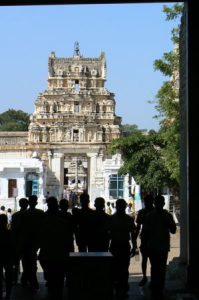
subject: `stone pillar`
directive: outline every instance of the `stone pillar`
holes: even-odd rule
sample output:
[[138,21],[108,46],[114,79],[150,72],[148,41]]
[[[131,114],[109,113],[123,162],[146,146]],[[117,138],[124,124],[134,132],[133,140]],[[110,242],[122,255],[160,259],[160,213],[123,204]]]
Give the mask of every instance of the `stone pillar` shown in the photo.
[[52,164],[52,158],[53,154],[51,150],[49,150],[48,152],[47,150],[48,162],[49,168],[51,168]]
[[96,192],[95,177],[96,172],[97,168],[97,154],[95,153],[87,153],[88,158],[89,156],[88,163],[88,192],[90,196],[90,201],[93,202],[96,196]]
[[188,96],[187,107],[188,120],[187,124],[188,132],[187,146],[188,167],[187,171],[188,181],[187,197],[188,217],[188,254],[189,258],[188,275],[188,284],[190,287],[198,289],[198,278],[197,276],[199,268],[199,245],[197,239],[199,235],[199,229],[198,214],[199,210],[198,191],[198,177],[199,163],[198,146],[196,146],[196,142],[198,134],[198,110],[196,98],[198,94],[199,79],[198,76],[199,64],[198,59],[199,47],[196,36],[197,36],[198,16],[198,10],[196,5],[197,1],[186,1],[185,3],[188,15],[186,27],[188,30],[186,49],[188,55],[186,63],[187,71],[187,91],[186,95]]
[[180,229],[183,234],[180,235],[180,258],[182,262],[186,265],[188,262],[188,171],[187,167],[189,162],[187,161],[188,157],[187,153],[188,147],[187,140],[188,142],[188,122],[187,105],[188,107],[187,98],[187,75],[185,67],[186,66],[187,56],[186,45],[185,47],[187,36],[186,27],[187,19],[186,21],[187,15],[183,15],[180,36],[179,52],[180,58],[180,91],[179,95],[180,99],[180,132],[181,136],[180,143],[180,174],[182,174],[180,177],[180,202],[181,200],[180,207]]
[[42,200],[44,197],[44,182],[43,178],[44,180],[43,176],[43,172],[41,172],[40,175],[39,179],[39,183],[40,197]]
[[[22,177],[18,179],[18,191],[19,189],[18,197],[19,199],[27,196],[25,196],[26,191],[25,193],[26,184],[24,174],[22,174]],[[18,210],[18,207],[17,208]]]
[[106,201],[110,200],[109,199],[109,178],[110,174],[106,172],[105,174],[105,178],[104,181],[105,179],[104,183],[105,187],[104,188],[104,196]]
[[52,171],[54,174],[56,181],[54,181],[55,189],[53,190],[56,190],[56,195],[53,196],[55,196],[59,199],[62,197],[63,187],[64,168],[64,154],[62,153],[54,153],[52,160]]

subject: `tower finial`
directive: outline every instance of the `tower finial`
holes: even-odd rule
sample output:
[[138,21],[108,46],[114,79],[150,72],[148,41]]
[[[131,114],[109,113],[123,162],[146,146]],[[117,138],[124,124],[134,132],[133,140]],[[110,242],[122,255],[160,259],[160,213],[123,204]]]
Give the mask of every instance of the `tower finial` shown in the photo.
[[74,45],[74,56],[80,56],[79,42],[78,44],[77,40]]

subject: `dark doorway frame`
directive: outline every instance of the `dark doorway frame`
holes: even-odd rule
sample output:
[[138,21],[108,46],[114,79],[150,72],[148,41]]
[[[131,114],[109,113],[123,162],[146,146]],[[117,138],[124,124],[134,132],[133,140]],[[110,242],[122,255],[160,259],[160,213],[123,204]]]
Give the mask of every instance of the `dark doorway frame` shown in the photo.
[[17,179],[8,179],[8,198],[13,198],[14,196],[14,188],[17,188]]
[[183,149],[185,158],[184,164],[181,170],[181,176],[183,179],[184,189],[183,200],[185,203],[187,210],[187,221],[186,225],[183,229],[187,235],[187,251],[188,255],[187,276],[187,281],[188,285],[198,289],[198,280],[196,274],[198,274],[199,266],[199,245],[197,245],[197,238],[199,235],[199,223],[198,218],[199,208],[198,189],[198,181],[197,176],[199,168],[199,154],[196,144],[199,130],[198,129],[198,114],[197,101],[199,82],[199,61],[198,57],[199,51],[199,45],[197,39],[198,34],[197,32],[199,15],[197,5],[197,1],[192,0],[180,1],[172,1],[168,0],[162,1],[130,1],[126,0],[125,2],[115,0],[114,2],[108,1],[66,1],[61,0],[57,1],[47,0],[33,0],[29,1],[23,0],[4,0],[0,2],[2,6],[17,5],[63,5],[94,4],[138,3],[169,3],[184,2],[185,6],[186,20],[186,38],[185,43],[186,53],[185,62],[186,66],[184,72],[186,84],[183,91],[185,98],[185,103],[184,101],[186,115],[183,139],[184,137],[184,145]]

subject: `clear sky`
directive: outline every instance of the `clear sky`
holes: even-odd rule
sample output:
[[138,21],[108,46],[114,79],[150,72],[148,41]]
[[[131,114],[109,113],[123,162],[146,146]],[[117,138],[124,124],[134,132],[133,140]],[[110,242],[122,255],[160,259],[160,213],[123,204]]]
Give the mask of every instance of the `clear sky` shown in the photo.
[[[105,52],[107,64],[107,77],[106,88],[111,92],[115,93],[116,107],[116,114],[122,117],[122,124],[135,124],[141,129],[159,129],[158,121],[152,117],[157,113],[153,104],[149,104],[148,100],[153,100],[163,81],[169,80],[158,71],[154,71],[153,63],[155,59],[162,58],[163,53],[174,49],[171,40],[171,29],[177,24],[173,21],[165,21],[165,15],[162,11],[164,3],[151,4],[120,4],[68,5],[16,6],[0,7],[0,78],[1,82],[0,95],[0,113],[12,108],[30,113],[34,112],[34,103],[39,93],[44,91],[47,87],[48,65],[48,58],[51,52],[55,51],[57,57],[73,57],[75,40],[79,42],[81,55],[85,57],[98,57],[101,51]],[[174,3],[166,4],[172,7]]]

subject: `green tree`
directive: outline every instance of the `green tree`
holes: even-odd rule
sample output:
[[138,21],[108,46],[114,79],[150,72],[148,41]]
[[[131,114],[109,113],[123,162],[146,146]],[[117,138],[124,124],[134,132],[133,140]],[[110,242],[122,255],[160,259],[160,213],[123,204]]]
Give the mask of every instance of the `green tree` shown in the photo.
[[[175,195],[179,193],[179,140],[180,136],[179,103],[179,91],[178,87],[179,67],[178,35],[179,31],[179,26],[172,30],[171,38],[175,45],[174,50],[163,54],[163,58],[155,60],[154,65],[155,70],[162,72],[165,76],[169,76],[169,80],[165,81],[160,89],[157,93],[155,101],[157,113],[156,118],[158,118],[160,125],[160,129],[158,132],[152,131],[147,132],[135,131],[130,135],[113,141],[109,148],[111,153],[121,152],[124,164],[120,170],[120,174],[124,174],[128,173],[135,178],[136,182],[140,184],[144,190],[152,191],[160,189],[166,186],[170,187],[170,188]],[[172,7],[163,6],[163,10],[166,14],[166,20],[171,20],[181,17],[183,5],[176,4]]]
[[[179,194],[179,188],[180,168],[179,164],[180,142],[180,114],[179,91],[179,35],[180,25],[172,30],[171,39],[174,44],[174,50],[164,54],[162,58],[155,60],[154,65],[154,69],[159,71],[165,76],[169,76],[169,80],[165,81],[160,89],[157,93],[156,98],[156,105],[155,107],[158,113],[155,117],[159,120],[160,128],[159,132],[164,142],[164,147],[161,148],[161,154],[165,161],[166,166],[170,175],[170,179],[173,183],[172,190],[174,194]],[[182,14],[183,5],[179,4],[175,4],[171,7],[164,6],[163,10],[166,14],[166,20],[171,20],[180,18]]]
[[18,110],[10,109],[0,114],[0,131],[28,131],[29,121],[30,114],[23,112],[22,110]]
[[142,130],[138,128],[139,127],[135,124],[124,124],[121,126],[122,136],[128,136],[138,131],[146,132],[148,130],[144,129]]
[[123,166],[119,169],[119,174],[125,174],[129,173],[132,177],[133,176],[136,182],[141,185],[143,191],[145,190],[153,192],[159,190],[163,187],[172,184],[169,180],[169,174],[160,150],[163,146],[164,141],[162,140],[161,135],[157,132],[152,130],[147,133],[143,133],[142,131],[135,131],[132,135],[118,139],[114,140],[111,144],[109,148],[110,153],[121,153],[124,162]]

